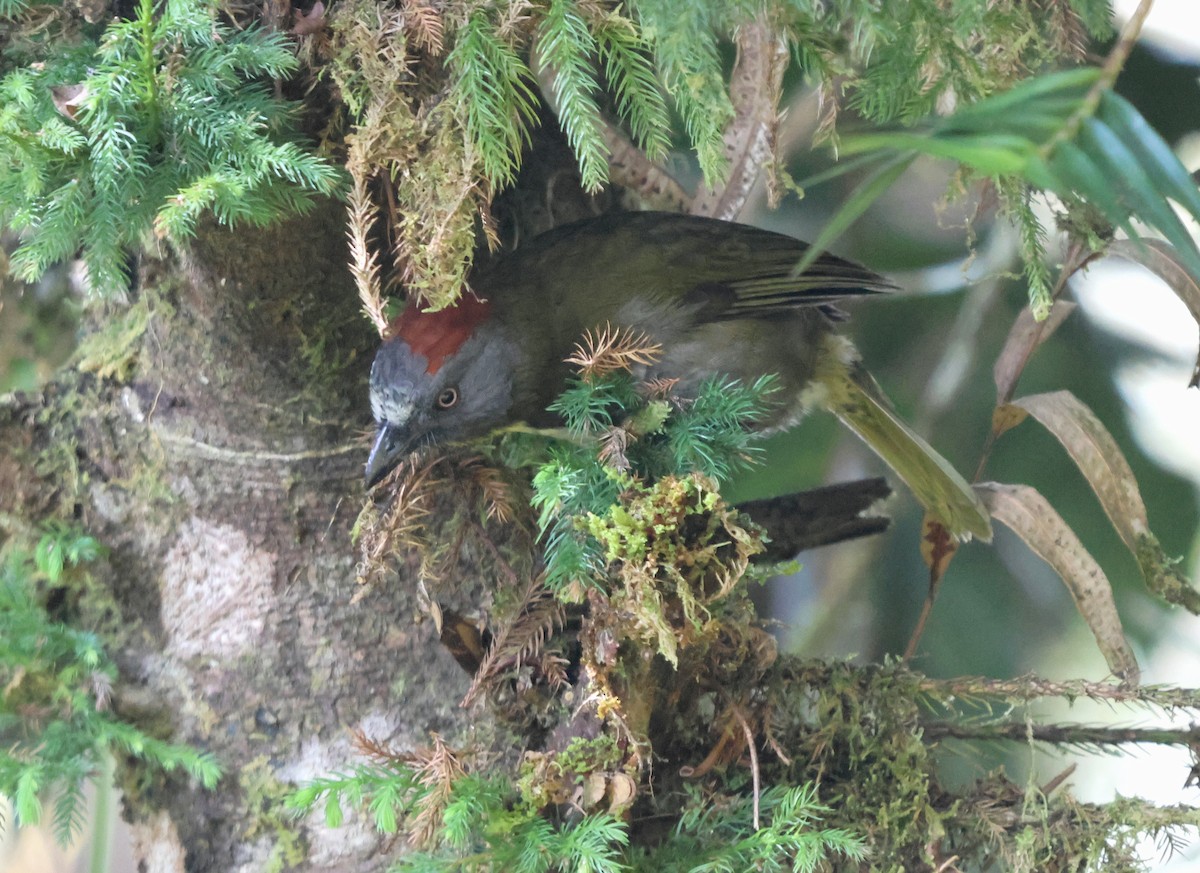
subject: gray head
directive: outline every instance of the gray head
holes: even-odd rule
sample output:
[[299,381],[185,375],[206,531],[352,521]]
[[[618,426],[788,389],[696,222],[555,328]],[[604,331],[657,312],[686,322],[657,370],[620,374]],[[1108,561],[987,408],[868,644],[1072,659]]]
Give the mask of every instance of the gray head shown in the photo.
[[410,452],[427,445],[478,436],[506,423],[511,401],[516,347],[488,317],[488,305],[479,300],[435,313],[420,313],[411,305],[398,322],[395,336],[384,343],[377,353],[370,373],[370,402],[378,430],[364,473],[368,488],[378,482]]

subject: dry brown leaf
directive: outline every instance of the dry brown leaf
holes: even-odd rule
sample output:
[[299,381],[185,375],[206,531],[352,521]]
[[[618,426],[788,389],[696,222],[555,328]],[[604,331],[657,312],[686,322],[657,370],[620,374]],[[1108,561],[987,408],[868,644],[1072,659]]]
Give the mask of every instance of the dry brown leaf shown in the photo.
[[613,814],[619,814],[630,806],[637,797],[637,782],[630,776],[623,772],[616,772],[610,776],[608,788],[610,800],[609,812]]
[[1028,307],[1022,309],[1011,328],[1003,348],[997,358],[993,368],[993,374],[999,402],[1006,403],[1013,397],[1016,384],[1026,364],[1038,347],[1052,335],[1077,306],[1073,302],[1056,300],[1045,320],[1037,321]]
[[298,36],[304,36],[316,33],[323,29],[327,24],[325,4],[318,0],[307,13],[297,8],[293,9],[294,22],[292,33]]
[[56,86],[50,89],[53,103],[58,112],[70,119],[74,120],[78,110],[88,96],[88,90],[86,86],[79,84]]
[[1103,571],[1061,517],[1039,492],[1029,486],[995,483],[983,483],[975,487],[993,517],[1017,534],[1031,550],[1048,563],[1062,578],[1073,598],[1078,610],[1090,628],[1111,671],[1125,683],[1137,684],[1140,673],[1136,659],[1126,637],[1116,608],[1111,585]]
[[[1186,305],[1194,320],[1200,325],[1200,281],[1183,267],[1173,246],[1163,240],[1147,239],[1118,240],[1110,245],[1108,253],[1140,264],[1158,275]],[[1200,352],[1196,365],[1189,387],[1200,387]]]
[[1010,403],[1003,403],[993,409],[992,422],[992,433],[997,437],[1024,422],[1028,417],[1028,413],[1023,409]]
[[936,516],[926,513],[922,523],[922,534],[920,542],[920,553],[930,571],[931,586],[936,586],[944,574],[958,547],[958,543]]
[[1137,553],[1138,537],[1149,532],[1146,510],[1134,475],[1112,436],[1092,411],[1069,391],[1057,391],[1017,399],[1011,404],[1033,416],[1060,441],[1097,496],[1110,520],[1131,552]]

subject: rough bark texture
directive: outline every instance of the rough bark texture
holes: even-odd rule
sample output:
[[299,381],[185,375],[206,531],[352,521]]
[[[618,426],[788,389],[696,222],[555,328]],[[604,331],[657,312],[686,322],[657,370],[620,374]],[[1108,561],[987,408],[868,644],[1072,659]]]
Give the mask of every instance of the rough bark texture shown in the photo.
[[[401,748],[425,742],[431,729],[453,736],[466,722],[457,704],[468,681],[426,623],[415,622],[414,580],[396,577],[354,604],[356,554],[350,531],[363,499],[360,474],[369,417],[365,402],[365,374],[376,339],[361,316],[346,272],[341,209],[330,203],[314,214],[264,232],[209,230],[178,260],[143,265],[134,309],[113,308],[103,322],[134,325],[121,342],[113,340],[99,353],[123,379],[67,370],[39,397],[20,397],[0,410],[0,510],[6,519],[73,515],[112,551],[97,573],[105,589],[83,597],[77,618],[103,631],[123,671],[115,702],[119,714],[154,733],[213,751],[226,772],[217,790],[208,792],[184,782],[122,780],[143,869],[153,871],[371,870],[385,867],[389,853],[373,829],[352,823],[331,833],[315,823],[297,830],[278,803],[293,783],[336,769],[352,758],[348,729],[358,727]],[[144,305],[149,316],[139,334],[133,313]]]

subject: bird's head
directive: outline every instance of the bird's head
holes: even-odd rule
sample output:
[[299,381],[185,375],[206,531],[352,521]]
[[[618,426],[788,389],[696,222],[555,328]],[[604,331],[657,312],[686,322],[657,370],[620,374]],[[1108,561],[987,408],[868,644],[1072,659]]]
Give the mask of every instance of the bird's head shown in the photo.
[[391,335],[378,350],[370,374],[370,403],[378,428],[365,471],[366,486],[373,486],[411,452],[423,446],[481,435],[504,423],[511,404],[516,346],[490,317],[491,305],[467,295],[456,307],[424,313],[411,304],[392,326]]

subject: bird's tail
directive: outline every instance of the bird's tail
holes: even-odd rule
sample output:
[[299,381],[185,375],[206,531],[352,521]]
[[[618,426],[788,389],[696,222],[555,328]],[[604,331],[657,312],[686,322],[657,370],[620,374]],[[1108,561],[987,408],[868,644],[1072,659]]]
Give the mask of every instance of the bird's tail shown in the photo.
[[992,536],[989,514],[970,485],[941,455],[897,415],[882,390],[858,360],[852,346],[842,337],[830,335],[824,339],[830,346],[822,356],[816,381],[820,388],[824,405],[835,414],[895,471],[926,510],[932,515],[957,539],[964,540],[974,536],[989,542]]

